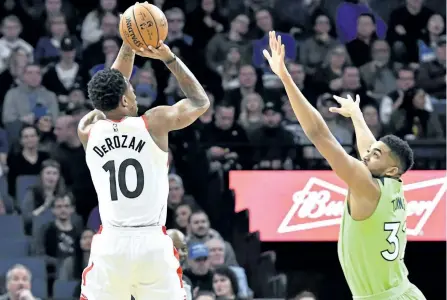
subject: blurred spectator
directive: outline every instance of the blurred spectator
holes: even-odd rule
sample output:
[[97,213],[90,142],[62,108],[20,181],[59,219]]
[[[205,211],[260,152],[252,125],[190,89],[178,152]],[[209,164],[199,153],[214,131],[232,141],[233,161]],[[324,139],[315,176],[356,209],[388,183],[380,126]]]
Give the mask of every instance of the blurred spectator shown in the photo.
[[42,162],[41,167],[40,176],[38,184],[27,190],[24,199],[19,199],[19,203],[26,227],[29,229],[33,217],[37,217],[46,211],[51,208],[56,196],[65,193],[66,189],[64,180],[61,176],[59,163],[50,159],[48,159]]
[[382,39],[385,37],[387,26],[380,16],[374,13],[368,5],[368,1],[364,0],[345,0],[338,6],[336,14],[337,32],[339,40],[343,43],[347,43],[353,40],[358,34],[358,20],[360,15],[365,14],[369,14],[373,16],[375,20],[377,33],[378,37]]
[[262,127],[264,102],[260,95],[254,92],[246,95],[243,99],[241,105],[241,112],[239,118],[239,123],[245,130],[249,137],[252,133],[252,132],[261,127]]
[[442,15],[434,13],[429,19],[425,29],[422,36],[418,41],[418,45],[419,59],[420,63],[430,61],[436,59],[436,55],[435,50],[437,47],[438,41],[443,34],[445,34],[445,23],[446,23],[445,19]]
[[216,297],[214,293],[210,291],[198,291],[194,299],[195,300],[216,300]]
[[[80,47],[79,43],[74,36],[70,36],[70,33],[67,27],[65,14],[58,14],[56,15],[51,15],[47,21],[46,25],[48,26],[48,36],[44,36],[40,38],[36,46],[34,54],[36,62],[43,66],[47,65],[49,63],[53,63],[58,61],[62,51],[71,51],[75,49]],[[64,38],[70,37],[70,48],[72,49],[67,49],[67,43],[64,44]],[[60,48],[64,47],[64,49]]]
[[[339,92],[342,88],[343,84],[343,80],[342,78],[345,67],[350,65],[351,61],[345,47],[341,45],[338,45],[331,49],[330,49],[326,56],[325,60],[320,68],[315,75],[315,80],[318,87],[322,92],[326,91],[335,93]],[[315,106],[316,102],[312,104]]]
[[[414,71],[410,68],[404,67],[399,69],[397,73],[396,89],[384,97],[380,102],[380,118],[385,125],[389,123],[390,119],[392,113],[402,105],[404,98],[406,92],[415,86],[415,76]],[[432,105],[427,96],[425,107],[427,111],[432,111]]]
[[146,111],[151,107],[152,107],[157,98],[157,80],[154,73],[153,69],[149,67],[145,67],[139,70],[138,71],[133,78],[132,82],[134,89],[135,94],[137,98],[138,104],[139,113],[142,114]]
[[395,110],[391,116],[391,120],[389,125],[391,131],[398,136],[407,140],[412,140],[424,138],[431,138],[433,139],[442,138],[443,132],[436,114],[430,112],[425,109],[425,103],[427,100],[425,91],[420,88],[413,88],[405,93],[403,102],[399,109]]
[[[224,265],[225,251],[225,244],[223,240],[215,238],[209,240],[204,244],[208,247],[209,251],[210,268],[213,270],[219,270],[219,266],[220,267]],[[251,297],[253,292],[249,289],[248,285],[247,278],[245,271],[242,267],[236,266],[230,266],[231,271],[233,271],[236,277],[239,289],[237,296],[245,299]]]
[[269,42],[269,38],[268,33],[276,29],[276,34],[281,36],[281,40],[285,47],[285,60],[295,61],[297,58],[297,44],[293,36],[288,33],[282,32],[277,30],[275,24],[271,11],[265,8],[255,11],[256,28],[257,33],[256,35],[257,39],[253,41],[253,58],[252,62],[254,67],[263,69],[263,72],[272,74],[269,66],[266,62],[265,58],[263,54],[263,50],[268,48]]
[[262,79],[260,82],[256,70],[253,66],[248,64],[243,64],[239,69],[239,87],[231,90],[226,91],[225,96],[225,100],[231,103],[236,109],[235,113],[236,119],[240,113],[240,107],[242,100],[244,96],[250,93],[256,92],[263,95],[262,84]]
[[[8,154],[7,163],[10,169],[8,173],[9,195],[16,196],[16,181],[18,176],[23,175],[35,175],[39,174],[44,166],[43,162],[50,157],[48,154],[38,150],[39,146],[39,139],[37,129],[31,125],[24,125],[20,131],[20,149],[16,149],[12,148],[10,153]],[[23,199],[18,199],[19,203]]]
[[184,234],[187,235],[188,233],[188,221],[190,216],[192,212],[192,208],[190,204],[184,203],[180,203],[176,208],[174,212],[175,222],[174,226],[173,227],[179,230]]
[[57,119],[54,131],[58,144],[53,150],[51,154],[52,158],[60,163],[63,176],[75,197],[76,201],[76,210],[86,221],[91,211],[97,204],[97,197],[85,159],[85,151],[77,135],[77,120],[72,116],[63,116]]
[[317,300],[316,296],[312,293],[308,291],[304,291],[302,292],[301,292],[297,295],[290,300]]
[[0,40],[0,72],[7,68],[8,64],[8,60],[12,52],[18,48],[24,50],[27,56],[32,56],[33,50],[32,46],[27,42],[19,37],[22,31],[22,24],[16,15],[11,15],[4,18],[1,23],[2,37]]
[[423,5],[424,0],[406,0],[404,5],[391,12],[388,23],[387,39],[395,54],[395,58],[400,62],[409,63],[417,63],[419,60],[417,41],[419,39],[423,36],[423,32],[431,15],[433,14],[432,10]]
[[224,266],[219,266],[214,270],[213,275],[213,290],[217,297],[217,299],[239,299],[238,295],[239,291],[239,288],[236,276],[233,271],[229,268]]
[[[187,240],[188,245],[191,245],[195,243],[203,243],[210,239],[215,238],[221,238],[220,234],[214,229],[210,228],[210,224],[209,219],[207,215],[203,210],[197,210],[192,212],[189,218],[189,224]],[[225,242],[225,264],[229,266],[234,265],[238,265],[236,259],[234,251],[231,245],[227,242]]]
[[323,63],[324,59],[331,48],[335,47],[338,43],[334,38],[330,36],[331,27],[330,20],[328,16],[324,14],[320,14],[315,16],[313,20],[313,35],[305,40],[303,44],[300,47],[300,51],[299,58],[300,62],[305,66],[306,73],[311,74],[315,74],[317,69]]
[[70,115],[73,115],[80,112],[80,111],[85,110],[90,111],[91,109],[90,105],[92,104],[86,99],[86,97],[85,86],[82,86],[79,82],[75,82],[72,86],[68,91],[68,101],[66,109],[66,113]]
[[378,140],[383,136],[385,135],[385,130],[381,122],[380,123],[380,119],[377,106],[371,104],[367,104],[362,106],[362,112],[366,123],[376,139],[377,140]]
[[60,280],[66,280],[70,281],[75,280],[80,280],[83,270],[87,267],[90,255],[91,245],[94,233],[92,230],[87,229],[82,232],[79,240],[76,240],[74,246],[74,254],[64,259],[59,269],[58,278]]
[[221,163],[226,168],[237,168],[241,164],[245,166],[250,165],[247,149],[243,149],[241,146],[248,144],[248,138],[243,128],[235,122],[235,107],[226,103],[221,103],[217,105],[215,115],[214,122],[205,126],[202,135],[202,142],[206,145],[208,156],[212,163],[217,162]]
[[301,33],[311,31],[314,24],[313,19],[316,15],[325,14],[325,10],[320,0],[297,1],[279,0],[275,0],[274,3],[274,9],[277,15],[281,16],[282,21],[287,25],[292,27],[291,33],[293,33],[292,30]]
[[6,131],[2,128],[0,128],[0,177],[5,175],[9,170],[9,166],[7,164],[7,160],[9,149],[9,145]]
[[185,191],[183,185],[183,180],[179,175],[175,174],[169,174],[169,187],[168,202],[167,219],[166,223],[168,228],[172,228],[175,223],[175,210],[181,203],[185,203],[193,207],[196,205],[193,197],[189,195],[185,195]]
[[208,248],[202,243],[196,243],[190,245],[188,249],[188,267],[183,271],[184,275],[188,277],[192,284],[192,289],[194,290],[197,288],[203,291],[212,290],[212,279],[213,275],[210,269],[210,263],[208,257]]
[[24,266],[20,264],[16,264],[7,271],[6,276],[6,285],[7,293],[0,296],[0,300],[39,300],[39,298],[34,297],[31,291],[31,287],[32,275],[29,269]]
[[36,126],[38,130],[39,134],[39,150],[45,152],[49,153],[55,144],[55,137],[53,133],[53,124],[52,120],[50,116],[46,115],[38,119]]
[[10,89],[7,93],[3,105],[3,120],[11,140],[15,141],[18,137],[17,126],[21,126],[21,123],[30,124],[34,124],[36,120],[43,116],[48,115],[53,119],[57,118],[59,114],[59,109],[57,99],[54,93],[48,90],[41,85],[42,75],[40,65],[30,64],[24,68],[22,80],[23,82],[17,87]]
[[82,54],[84,69],[90,70],[94,66],[100,64],[104,62],[106,58],[103,49],[104,39],[109,38],[119,38],[119,33],[118,29],[119,19],[117,15],[110,12],[105,12],[100,19],[101,23],[101,29],[102,35],[100,39],[95,42],[88,45]]
[[440,37],[436,44],[435,53],[436,55],[436,59],[432,61],[422,63],[419,70],[417,78],[417,82],[420,87],[424,89],[427,93],[436,98],[441,99],[446,99],[446,82],[447,78],[446,73],[446,35]]
[[206,53],[206,61],[209,68],[213,71],[222,75],[224,63],[227,57],[227,54],[231,48],[238,47],[241,54],[242,54],[243,62],[250,42],[244,37],[247,34],[250,21],[247,16],[243,14],[239,14],[231,20],[229,32],[216,34],[210,41],[207,46]]
[[28,56],[25,50],[21,48],[15,48],[11,53],[8,60],[7,67],[4,71],[0,73],[0,111],[3,107],[3,101],[6,94],[8,90],[12,88],[17,87],[20,82],[25,66],[32,62],[32,57]]
[[88,13],[83,22],[82,25],[81,37],[83,41],[84,48],[94,43],[99,41],[103,35],[103,31],[101,25],[101,20],[103,20],[103,16],[108,13],[112,13],[113,15],[118,16],[117,5],[117,0],[100,0],[97,8],[89,13]]
[[346,48],[355,67],[359,67],[371,61],[372,60],[371,51],[370,49],[373,43],[377,39],[376,26],[376,21],[374,15],[367,13],[363,13],[359,15],[357,22],[357,34],[355,39],[351,41],[346,44]]
[[185,27],[185,32],[189,34],[193,38],[193,42],[194,48],[199,49],[204,49],[207,44],[216,33],[220,33],[224,31],[226,24],[226,20],[222,16],[219,10],[218,4],[216,0],[200,0],[199,3],[201,3],[197,7],[192,13],[188,15]]
[[[100,63],[94,66],[89,70],[90,76],[92,76],[99,71],[106,69],[111,67],[117,56],[120,48],[121,42],[119,38],[115,37],[105,37],[102,41],[102,55],[105,59]],[[132,71],[131,79],[138,69],[135,65]]]
[[50,268],[50,270],[54,272],[60,263],[66,258],[75,255],[75,245],[81,236],[81,232],[80,228],[76,226],[72,219],[72,215],[74,212],[74,205],[73,198],[68,194],[63,194],[61,195],[57,195],[51,205],[53,213],[55,217],[54,221],[52,221],[42,226],[38,231],[35,242],[35,254],[40,255],[45,257],[47,264]]
[[282,99],[282,105],[283,117],[282,126],[292,134],[294,139],[294,143],[297,145],[301,145],[302,140],[307,140],[307,139],[303,130],[297,119],[290,102],[287,96],[283,96]]
[[241,64],[241,59],[242,59],[239,47],[231,47],[228,52],[226,59],[223,64],[221,76],[222,80],[222,89],[227,90],[236,89],[240,87],[240,82],[238,77]]
[[381,99],[386,95],[395,90],[396,86],[396,79],[393,65],[390,61],[390,49],[388,43],[382,40],[377,40],[373,42],[372,41],[370,51],[372,60],[360,67],[359,71],[366,88],[369,96],[377,100]]
[[68,36],[62,39],[60,47],[60,57],[58,61],[47,70],[42,79],[42,83],[46,88],[55,93],[58,98],[59,104],[59,109],[62,111],[66,111],[69,104],[69,99],[68,95],[71,89],[77,84],[79,84],[85,87],[88,75],[82,67],[75,61],[76,55],[76,43],[74,39]]
[[[302,64],[294,62],[289,62],[287,66],[288,71],[294,82],[301,91],[311,103],[315,106],[316,99],[318,95],[317,91],[315,88],[315,82],[313,81],[311,76],[306,76],[305,68]],[[285,90],[283,90],[282,93],[285,94]]]
[[294,166],[292,162],[295,157],[295,149],[293,135],[281,126],[282,118],[282,113],[281,106],[272,102],[268,102],[263,109],[263,126],[253,131],[250,137],[251,142],[257,147],[253,155],[254,168],[259,169],[271,169],[275,170],[280,169],[290,169]]

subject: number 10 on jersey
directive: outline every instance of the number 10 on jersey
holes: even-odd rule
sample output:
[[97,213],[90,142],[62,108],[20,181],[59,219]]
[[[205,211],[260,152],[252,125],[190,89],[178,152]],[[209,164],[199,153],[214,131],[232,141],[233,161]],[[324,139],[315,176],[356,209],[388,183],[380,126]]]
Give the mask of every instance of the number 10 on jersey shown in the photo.
[[[103,170],[109,173],[110,190],[111,200],[116,202],[118,199],[118,194],[117,190],[118,188],[123,196],[130,199],[136,198],[142,194],[144,187],[144,174],[143,169],[140,163],[135,159],[130,158],[126,159],[116,168],[116,164],[114,160],[110,160],[103,165]],[[126,178],[126,172],[128,167],[133,167],[136,173],[137,183],[135,189],[132,191],[130,191],[127,185]]]

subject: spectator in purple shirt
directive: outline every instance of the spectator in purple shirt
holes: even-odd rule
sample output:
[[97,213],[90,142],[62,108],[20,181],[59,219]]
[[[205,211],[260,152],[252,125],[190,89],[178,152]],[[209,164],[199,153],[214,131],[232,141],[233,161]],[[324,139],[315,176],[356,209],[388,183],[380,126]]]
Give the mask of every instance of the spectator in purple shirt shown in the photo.
[[376,23],[377,36],[381,39],[385,38],[387,30],[387,27],[383,19],[378,15],[374,13],[364,0],[346,0],[339,5],[337,9],[336,16],[336,20],[337,32],[339,40],[343,43],[347,43],[351,41],[356,38],[357,34],[357,21],[358,17],[362,14],[368,13],[374,15]]

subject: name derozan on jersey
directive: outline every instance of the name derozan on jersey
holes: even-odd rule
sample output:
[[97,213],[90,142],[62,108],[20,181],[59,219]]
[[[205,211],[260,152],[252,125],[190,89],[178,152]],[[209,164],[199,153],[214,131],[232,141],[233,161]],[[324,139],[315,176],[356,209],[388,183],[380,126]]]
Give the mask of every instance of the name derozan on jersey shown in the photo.
[[117,135],[111,138],[105,138],[104,140],[105,144],[98,146],[93,146],[93,150],[98,156],[102,158],[106,153],[112,150],[120,148],[126,148],[131,149],[139,153],[140,153],[144,146],[145,146],[146,142],[142,140],[135,137],[131,137],[130,139],[128,135]]

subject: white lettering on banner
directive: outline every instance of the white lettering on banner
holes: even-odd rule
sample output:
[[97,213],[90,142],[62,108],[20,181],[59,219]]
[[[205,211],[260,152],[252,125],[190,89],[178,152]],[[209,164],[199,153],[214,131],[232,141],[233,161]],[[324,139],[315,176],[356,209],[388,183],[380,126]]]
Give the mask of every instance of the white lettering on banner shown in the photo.
[[[340,224],[344,208],[344,201],[331,200],[331,193],[336,193],[346,197],[347,193],[346,189],[312,176],[301,191],[295,192],[292,196],[293,203],[290,209],[277,229],[277,233],[285,233],[308,230],[324,227],[332,226]],[[424,226],[447,190],[447,181],[445,177],[412,183],[404,186],[404,191],[410,191],[439,185],[440,187],[433,200],[418,200],[408,201],[407,206],[407,216],[421,217],[413,229],[407,228],[407,234],[415,236],[421,234]],[[308,222],[301,223],[293,225],[293,218],[308,220]],[[314,185],[324,188],[323,190],[317,191],[310,191]]]
[[296,192],[293,196],[293,200],[296,205],[300,205],[297,211],[297,216],[300,218],[308,218],[315,219],[320,218],[324,216],[329,217],[337,217],[342,215],[343,211],[344,205],[343,201],[331,201],[331,193],[327,190],[323,190],[321,191],[314,191],[308,192],[300,191]]

